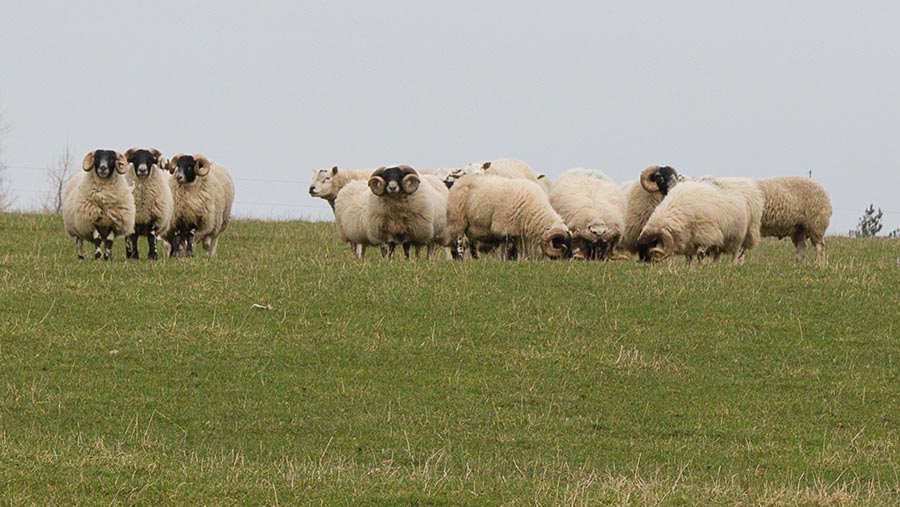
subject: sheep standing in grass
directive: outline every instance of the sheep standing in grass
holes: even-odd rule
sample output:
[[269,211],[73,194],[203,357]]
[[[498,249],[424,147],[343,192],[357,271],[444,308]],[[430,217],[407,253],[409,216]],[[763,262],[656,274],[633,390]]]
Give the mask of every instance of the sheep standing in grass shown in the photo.
[[95,150],[87,154],[83,160],[83,173],[76,174],[66,185],[62,206],[63,221],[66,232],[75,238],[78,259],[83,259],[83,240],[93,241],[95,247],[95,258],[109,260],[112,254],[113,240],[118,236],[124,236],[133,233],[135,220],[135,204],[131,189],[122,175],[127,171],[127,163],[123,155],[111,150]]
[[763,197],[757,183],[753,180],[734,178],[722,178],[708,181],[688,181],[677,185],[657,207],[648,220],[639,238],[639,247],[647,252],[645,260],[659,261],[676,254],[685,255],[690,260],[699,255],[712,255],[717,262],[723,252],[732,255],[732,264],[737,265],[743,263],[743,253],[755,246],[759,240],[759,227],[763,206]]
[[166,163],[159,151],[153,148],[148,149],[130,148],[124,155],[128,165],[127,180],[133,187],[133,193],[136,211],[134,233],[126,238],[126,254],[128,258],[138,259],[138,236],[146,236],[149,244],[148,258],[154,260],[158,258],[157,245],[157,237],[166,232],[173,212],[173,198],[169,181],[171,177],[165,169]]
[[534,258],[545,255],[551,258],[560,258],[569,255],[571,244],[571,235],[561,217],[553,208],[543,190],[534,182],[523,179],[513,179],[496,176],[483,175],[479,176],[468,176],[457,181],[450,192],[447,204],[447,226],[450,237],[466,236],[470,243],[477,242],[506,245],[500,251],[504,258]]
[[388,244],[387,255],[391,259],[397,245],[402,245],[406,258],[409,259],[409,249],[414,246],[418,257],[421,246],[427,246],[427,256],[432,259],[436,246],[447,245],[446,216],[446,200],[447,190],[440,179],[434,176],[424,175],[420,176],[412,167],[402,165],[385,168],[381,168],[373,172],[368,182],[371,193],[369,197],[367,209],[369,230],[368,237],[371,244]]
[[619,245],[625,250],[634,253],[639,253],[638,239],[644,226],[653,212],[666,195],[678,182],[680,178],[676,170],[668,166],[651,166],[643,171],[638,181],[625,182],[622,187],[622,192],[625,198],[624,231]]
[[172,248],[170,254],[171,258],[181,255],[193,256],[194,242],[201,243],[209,256],[216,256],[218,237],[227,228],[231,217],[230,213],[234,198],[234,184],[226,169],[220,165],[212,163],[204,156],[178,154],[168,162],[168,169],[174,176],[170,181],[174,204],[171,224],[165,236]]
[[761,236],[766,237],[791,237],[797,249],[796,262],[801,263],[805,260],[807,247],[807,237],[816,249],[816,263],[824,261],[824,236],[829,224],[832,210],[829,196],[823,187],[810,179],[801,177],[777,177],[758,180],[765,202],[765,206],[761,223]]
[[624,215],[625,201],[620,188],[602,171],[578,168],[568,170],[562,174],[550,193],[549,200],[554,209],[559,213],[572,233],[572,254],[574,258],[606,260],[610,258],[624,230]]
[[369,226],[368,204],[370,191],[367,181],[353,180],[343,186],[337,194],[334,204],[335,221],[341,241],[350,243],[353,259],[363,259],[367,246],[376,246],[377,244],[370,241],[368,236]]

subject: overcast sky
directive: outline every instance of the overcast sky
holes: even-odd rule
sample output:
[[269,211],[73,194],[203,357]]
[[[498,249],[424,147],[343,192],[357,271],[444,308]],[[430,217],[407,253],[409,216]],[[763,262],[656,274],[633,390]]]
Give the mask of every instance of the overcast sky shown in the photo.
[[43,168],[59,157],[68,142],[80,160],[89,149],[154,146],[167,155],[199,152],[226,166],[236,179],[236,215],[253,217],[332,219],[329,205],[306,194],[314,167],[370,167],[401,162],[421,167],[455,167],[477,160],[512,156],[553,177],[576,165],[602,169],[619,182],[634,179],[645,166],[668,163],[684,174],[756,177],[811,174],[829,190],[835,209],[829,233],[846,234],[870,202],[884,209],[885,232],[900,227],[900,205],[896,192],[900,178],[900,1],[841,2],[829,1],[784,2],[531,2],[521,1],[231,2],[211,1],[117,2],[6,2],[0,17],[0,108],[10,128],[5,140],[6,175],[18,208],[35,208],[46,186]]

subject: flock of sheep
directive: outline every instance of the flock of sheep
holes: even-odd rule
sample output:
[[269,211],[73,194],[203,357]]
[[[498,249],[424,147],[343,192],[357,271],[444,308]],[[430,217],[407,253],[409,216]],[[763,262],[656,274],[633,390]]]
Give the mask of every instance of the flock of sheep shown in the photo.
[[170,246],[170,257],[192,255],[195,242],[202,244],[209,256],[215,255],[219,236],[228,226],[234,195],[233,181],[224,167],[211,162],[205,156],[179,154],[167,161],[158,150],[133,148],[122,154],[112,150],[94,150],[83,158],[83,172],[76,175],[67,183],[63,196],[62,213],[66,232],[75,238],[78,258],[84,259],[83,241],[91,241],[95,248],[95,258],[111,259],[113,239],[122,236],[126,237],[126,256],[138,260],[138,236],[146,236],[149,244],[148,258],[158,258],[157,238],[163,238]]
[[408,259],[413,248],[417,258],[423,246],[431,260],[443,249],[450,258],[474,258],[490,252],[503,259],[564,258],[607,260],[630,258],[629,253],[645,261],[660,261],[678,254],[701,262],[706,256],[718,262],[722,254],[729,254],[733,264],[743,264],[745,253],[756,246],[762,236],[791,237],[796,247],[798,264],[806,258],[807,239],[815,246],[817,263],[824,260],[824,237],[832,212],[829,195],[818,183],[802,177],[781,177],[758,180],[745,178],[685,177],[669,166],[645,168],[638,180],[618,185],[601,171],[582,168],[567,170],[555,184],[520,160],[502,159],[468,165],[460,169],[418,170],[402,165],[369,170],[322,169],[316,172],[308,193],[328,201],[333,210],[340,239],[350,244],[354,258],[363,258],[367,247],[379,246],[383,256],[392,257],[398,244]]

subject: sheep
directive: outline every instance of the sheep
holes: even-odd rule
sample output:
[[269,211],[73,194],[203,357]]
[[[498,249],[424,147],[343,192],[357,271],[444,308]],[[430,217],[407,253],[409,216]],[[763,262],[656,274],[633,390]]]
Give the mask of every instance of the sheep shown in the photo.
[[130,148],[124,155],[128,165],[127,180],[133,187],[133,193],[136,211],[134,232],[126,238],[126,258],[138,259],[138,236],[146,236],[149,244],[148,258],[154,260],[158,258],[157,245],[157,237],[165,233],[168,228],[173,209],[173,198],[169,181],[170,176],[166,170],[166,162],[159,151],[153,148],[146,149]]
[[127,163],[123,155],[115,151],[98,149],[89,153],[84,157],[82,167],[85,172],[74,175],[66,186],[62,206],[63,221],[66,232],[75,239],[77,259],[84,259],[83,248],[83,240],[93,241],[95,247],[95,259],[111,260],[114,237],[133,234],[135,221],[135,204],[131,189],[125,179],[121,175],[127,171]]
[[482,242],[490,244],[504,244],[508,247],[500,251],[502,257],[509,258],[526,258],[538,257],[542,253],[553,259],[567,256],[571,247],[571,234],[561,217],[552,207],[547,197],[537,183],[523,179],[512,179],[496,176],[482,175],[462,178],[451,189],[447,204],[447,224],[449,236],[454,238],[464,236],[471,242]]
[[350,182],[356,180],[367,181],[374,169],[362,170],[339,169],[335,166],[330,169],[323,169],[316,171],[312,182],[309,188],[309,194],[314,197],[318,197],[326,200],[334,212],[335,208],[335,200],[338,194],[343,187]]
[[665,196],[678,182],[680,177],[675,169],[669,166],[652,166],[645,169],[641,174],[639,181],[626,182],[622,187],[622,192],[625,197],[624,230],[620,243],[621,248],[632,253],[639,253],[638,239],[644,226],[652,213]]
[[378,245],[369,241],[368,232],[368,202],[370,191],[367,181],[353,180],[348,183],[338,192],[334,202],[335,221],[341,241],[350,243],[353,259],[364,259],[366,247]]
[[797,251],[796,262],[801,263],[805,261],[807,246],[808,237],[816,249],[815,262],[819,263],[825,260],[824,251],[824,236],[829,224],[832,211],[829,195],[821,185],[807,178],[799,177],[777,177],[758,180],[765,202],[761,225],[761,236],[782,238],[789,236],[793,241]]
[[554,209],[559,213],[572,233],[572,253],[574,258],[581,258],[605,260],[610,259],[624,229],[624,215],[625,201],[619,186],[601,171],[579,168],[568,170],[562,174],[550,193],[549,200]]
[[427,257],[431,259],[436,245],[447,245],[446,216],[446,202],[448,191],[441,180],[435,176],[418,174],[411,166],[401,165],[384,168],[380,168],[373,172],[367,183],[371,191],[367,205],[369,243],[375,244],[388,244],[386,256],[391,259],[397,245],[403,245],[405,257],[409,259],[410,246],[415,246],[417,257],[422,246],[427,246]]
[[234,184],[227,170],[219,164],[212,163],[205,156],[197,154],[193,155],[178,154],[168,161],[167,168],[174,176],[170,181],[174,204],[170,226],[165,236],[171,246],[170,257],[182,255],[192,256],[194,243],[201,243],[210,258],[216,255],[218,238],[228,226],[234,197]]
[[764,204],[761,190],[754,180],[740,178],[722,178],[711,180],[688,181],[675,186],[650,216],[639,237],[643,260],[654,261],[662,260],[676,253],[685,255],[689,262],[695,256],[712,255],[717,262],[723,252],[730,254],[734,265],[742,264],[744,252],[755,247],[759,240],[760,221]]
[[499,176],[509,178],[530,180],[537,183],[547,196],[549,195],[551,188],[550,182],[546,175],[535,173],[529,165],[523,161],[514,159],[497,159],[492,161],[481,162],[470,164],[465,168],[470,172],[474,172],[481,169],[485,175]]

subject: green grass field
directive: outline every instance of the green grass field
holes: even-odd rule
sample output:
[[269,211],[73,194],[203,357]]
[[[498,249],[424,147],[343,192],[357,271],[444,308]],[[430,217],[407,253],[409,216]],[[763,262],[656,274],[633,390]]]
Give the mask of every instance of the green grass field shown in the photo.
[[795,266],[790,241],[764,241],[743,267],[560,262],[384,262],[370,250],[367,262],[353,262],[330,223],[237,221],[221,240],[218,258],[127,262],[119,240],[113,262],[75,260],[74,242],[64,234],[60,217],[6,214],[0,222],[0,505],[330,505],[418,506],[765,505],[899,505],[900,490],[900,241],[828,238],[828,266]]

